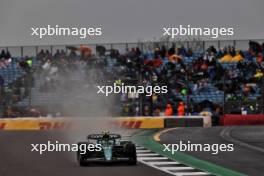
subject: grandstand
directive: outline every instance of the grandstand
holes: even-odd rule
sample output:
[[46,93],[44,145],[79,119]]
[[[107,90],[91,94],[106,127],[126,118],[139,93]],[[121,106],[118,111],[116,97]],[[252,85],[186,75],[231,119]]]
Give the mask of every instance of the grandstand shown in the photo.
[[[2,106],[5,110],[9,106],[20,108],[33,108],[46,109],[53,106],[53,114],[55,108],[62,109],[60,115],[64,110],[60,105],[66,102],[69,104],[81,100],[84,110],[88,103],[90,108],[96,98],[108,105],[104,97],[91,95],[91,91],[95,85],[100,83],[109,84],[119,80],[127,84],[140,85],[148,84],[153,85],[167,85],[169,92],[164,95],[154,95],[150,98],[145,96],[141,96],[132,98],[127,95],[120,95],[112,97],[115,103],[111,110],[116,115],[161,115],[167,104],[172,104],[174,114],[177,115],[178,102],[184,102],[186,107],[186,113],[198,114],[205,110],[213,114],[234,113],[241,113],[241,109],[247,109],[248,113],[261,113],[263,108],[263,72],[264,68],[263,59],[264,49],[259,42],[247,42],[247,49],[243,43],[243,48],[238,48],[238,41],[234,41],[229,45],[221,46],[221,41],[213,43],[200,42],[200,44],[171,42],[127,44],[89,45],[89,50],[74,46],[57,47],[57,51],[53,54],[54,46],[45,51],[32,46],[31,57],[26,56],[22,47],[18,57],[11,57],[9,61],[1,60],[6,63],[0,70],[0,74],[4,80],[2,96]],[[23,62],[27,64],[31,60],[30,70],[27,69]]]

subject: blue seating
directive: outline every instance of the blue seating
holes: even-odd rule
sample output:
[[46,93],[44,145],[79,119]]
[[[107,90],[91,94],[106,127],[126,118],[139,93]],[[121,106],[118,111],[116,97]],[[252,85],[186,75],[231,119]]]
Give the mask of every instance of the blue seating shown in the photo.
[[3,78],[5,82],[4,85],[6,86],[11,83],[24,74],[23,70],[18,66],[16,60],[18,59],[14,58],[11,63],[6,66],[7,67],[0,68],[0,74]]

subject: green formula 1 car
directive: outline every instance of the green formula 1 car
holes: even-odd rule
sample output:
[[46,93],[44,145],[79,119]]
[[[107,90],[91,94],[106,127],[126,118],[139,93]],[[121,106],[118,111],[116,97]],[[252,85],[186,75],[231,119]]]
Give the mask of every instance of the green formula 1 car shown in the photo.
[[[78,144],[79,148],[77,154],[77,160],[80,166],[86,166],[92,163],[99,163],[124,162],[130,165],[136,165],[137,163],[137,159],[136,148],[135,144],[130,141],[121,140],[121,135],[117,134],[111,134],[107,132],[106,133],[96,134],[91,134],[86,137],[88,141],[84,142],[79,142]],[[85,152],[81,150],[82,146],[87,146]],[[90,146],[95,146],[95,150],[89,150]]]

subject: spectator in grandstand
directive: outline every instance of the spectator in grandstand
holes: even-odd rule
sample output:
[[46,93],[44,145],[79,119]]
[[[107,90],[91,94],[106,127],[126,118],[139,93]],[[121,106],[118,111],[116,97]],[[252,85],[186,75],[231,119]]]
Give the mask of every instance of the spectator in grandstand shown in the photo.
[[173,114],[173,109],[171,104],[169,102],[166,106],[165,112],[164,115],[167,116],[172,116]]
[[217,54],[217,50],[216,49],[213,45],[209,47],[206,51],[207,55],[209,53],[215,54],[213,55]]
[[59,70],[58,66],[57,66],[56,62],[53,62],[49,60],[43,65],[43,75],[45,76],[45,80],[44,84],[40,87],[40,91],[44,91],[43,92],[52,90],[53,91],[58,88],[59,82],[58,76]]
[[179,102],[177,110],[178,114],[178,116],[184,116],[185,114],[185,107],[184,102],[180,101],[182,102]]
[[197,93],[206,92],[208,91],[209,84],[208,83],[208,79],[206,78],[202,78],[204,79],[198,80],[198,82]]
[[182,57],[180,55],[172,54],[174,55],[169,55],[169,61],[173,63],[180,63],[182,61]]
[[228,71],[228,76],[231,80],[235,82],[238,81],[239,77],[239,73],[240,73],[238,69],[235,67],[231,67]]
[[236,55],[236,51],[234,47],[232,46],[233,47],[229,46],[228,47],[228,53],[233,57]]
[[250,93],[254,93],[254,89],[249,85],[248,84],[244,84],[243,87],[243,92],[244,96],[248,96]]
[[60,58],[66,58],[66,54],[65,50],[62,49],[60,53]]
[[42,61],[45,57],[45,53],[43,49],[41,49],[41,50],[37,55],[36,57],[37,59]]
[[0,87],[3,87],[5,82],[3,77],[0,75]]
[[34,108],[29,108],[26,113],[27,113],[27,116],[30,117],[40,117],[42,115],[40,111],[38,109]]
[[14,118],[19,116],[19,112],[14,109],[13,107],[9,106],[5,109],[4,113],[4,117],[10,118]]
[[96,51],[99,57],[105,56],[106,50],[107,49],[103,46],[101,45],[97,45],[99,46],[96,46]]
[[160,107],[159,109],[158,107],[154,109],[153,116],[160,116]]
[[204,55],[203,59],[206,61],[212,61],[214,57],[214,53],[212,52],[206,52]]
[[78,57],[76,52],[74,51],[76,50],[71,50],[69,55],[68,58],[71,62],[72,61],[77,59],[80,57]]
[[263,60],[263,55],[264,53],[260,53],[256,56],[256,60],[257,64],[261,64]]
[[164,60],[167,55],[167,50],[165,46],[163,45],[162,44],[160,51],[159,56],[160,54],[161,59],[163,59]]
[[257,68],[256,73],[254,76],[257,80],[259,80],[263,78],[263,73],[259,68],[258,70]]
[[0,58],[1,59],[5,59],[6,57],[6,53],[4,49],[1,51]]
[[254,41],[249,41],[249,51],[251,55],[256,56],[260,53],[263,52],[263,49],[259,43]]
[[184,46],[180,46],[182,47],[178,48],[178,50],[177,54],[181,56],[185,56],[183,57],[187,56],[187,51],[185,47]]
[[54,59],[59,59],[61,56],[60,50],[58,49],[57,49],[55,54],[53,56]]
[[48,71],[50,69],[51,65],[51,60],[48,59],[42,66],[42,68],[44,71]]
[[4,83],[5,83],[4,79],[0,74],[0,96],[1,98],[4,92]]
[[212,118],[212,124],[213,126],[217,126],[220,125],[220,118],[223,114],[222,109],[218,104],[214,110],[213,109]]
[[32,60],[30,58],[26,57],[21,61],[20,60],[19,65],[21,68],[22,69],[27,73],[30,73],[32,62]]
[[10,50],[7,50],[6,57],[6,59],[8,59],[12,57],[9,51]]
[[45,58],[47,59],[51,59],[52,57],[52,55],[49,50],[46,50],[45,53]]
[[145,107],[144,105],[144,110],[143,115],[146,116],[151,116],[151,111],[150,107],[146,105]]

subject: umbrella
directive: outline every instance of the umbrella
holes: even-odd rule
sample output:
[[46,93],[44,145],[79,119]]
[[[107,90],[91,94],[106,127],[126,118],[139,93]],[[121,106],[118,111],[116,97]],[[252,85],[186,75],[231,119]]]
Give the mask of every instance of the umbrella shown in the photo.
[[250,50],[251,48],[254,52],[258,53],[262,51],[261,46],[258,42],[252,41],[250,41],[249,44]]
[[82,52],[91,52],[92,51],[91,48],[86,45],[80,45],[79,51],[80,50]]

